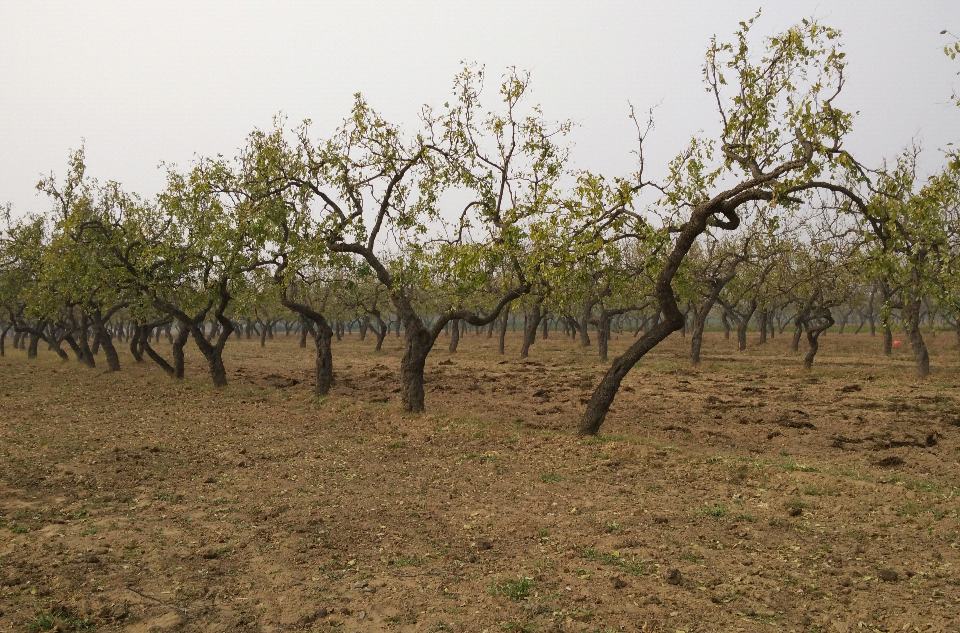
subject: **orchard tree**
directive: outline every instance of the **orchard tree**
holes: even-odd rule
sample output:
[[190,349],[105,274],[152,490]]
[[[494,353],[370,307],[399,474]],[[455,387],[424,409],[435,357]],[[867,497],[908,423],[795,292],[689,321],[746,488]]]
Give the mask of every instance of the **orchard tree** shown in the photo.
[[[670,233],[672,241],[657,277],[655,294],[663,319],[615,360],[590,399],[578,430],[586,436],[598,433],[624,377],[645,354],[684,325],[684,316],[677,303],[672,283],[695,241],[710,227],[733,231],[741,225],[740,207],[758,201],[774,205],[799,203],[801,194],[823,188],[843,192],[847,188],[831,179],[833,173],[851,162],[842,145],[851,127],[852,116],[834,104],[843,87],[845,62],[839,47],[839,32],[809,19],[767,40],[759,57],[754,55],[748,38],[755,19],[742,23],[733,44],[710,43],[703,71],[705,83],[716,104],[720,125],[716,139],[694,137],[687,149],[671,162],[667,181],[658,187],[665,213],[664,231]],[[640,178],[637,187],[645,187]]]
[[[384,120],[358,96],[350,119],[326,142],[314,143],[305,124],[298,132],[298,169],[289,179],[316,202],[321,238],[329,251],[360,257],[376,273],[404,327],[406,348],[401,364],[401,397],[404,409],[416,413],[424,410],[423,374],[426,358],[448,322],[462,320],[477,327],[496,321],[504,307],[528,291],[526,276],[531,266],[522,259],[522,247],[532,224],[554,204],[556,187],[568,155],[556,141],[569,130],[569,123],[549,124],[536,107],[523,109],[530,78],[511,72],[499,89],[505,111],[483,114],[479,99],[484,74],[467,67],[455,80],[455,98],[440,116],[425,108],[422,133],[405,138],[400,129]],[[428,327],[413,300],[419,283],[435,278],[436,269],[452,273],[436,298],[444,304],[436,320]],[[480,293],[497,297],[483,315],[469,308],[463,299]],[[497,277],[496,272],[505,264],[513,268],[514,278]],[[465,195],[467,201],[455,212],[449,207]],[[496,286],[493,281],[514,282],[516,286]]]

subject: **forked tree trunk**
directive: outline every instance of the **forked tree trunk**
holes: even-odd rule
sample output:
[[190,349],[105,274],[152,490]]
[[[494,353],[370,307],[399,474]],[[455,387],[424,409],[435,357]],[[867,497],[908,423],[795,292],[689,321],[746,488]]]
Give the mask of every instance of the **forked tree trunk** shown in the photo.
[[[141,341],[141,332],[143,328],[140,323],[135,323],[132,335],[129,338],[129,351],[137,363],[143,362],[143,355],[141,351],[142,344]],[[144,337],[145,339],[149,337]]]
[[[140,338],[139,345],[140,349],[164,371],[169,376],[175,376],[176,370],[162,357],[154,350],[150,343],[152,328],[148,327],[144,327],[140,330],[139,337]],[[181,352],[180,378],[183,378],[182,356]]]
[[[829,309],[822,308],[817,311],[814,317],[805,319],[803,324],[806,330],[806,334],[809,347],[807,353],[804,358],[804,365],[805,369],[811,369],[816,355],[818,351],[820,335],[833,326],[835,322],[829,310]],[[813,320],[820,321],[815,326],[811,321]]]
[[95,328],[98,334],[98,338],[103,348],[107,362],[107,372],[119,372],[121,368],[118,354],[113,344],[112,339],[107,329],[102,315],[98,309],[91,314]]
[[538,301],[534,306],[532,313],[528,315],[526,325],[524,329],[524,335],[520,354],[520,358],[524,359],[528,357],[530,347],[535,343],[537,331],[541,321],[544,315],[541,311],[541,302]]

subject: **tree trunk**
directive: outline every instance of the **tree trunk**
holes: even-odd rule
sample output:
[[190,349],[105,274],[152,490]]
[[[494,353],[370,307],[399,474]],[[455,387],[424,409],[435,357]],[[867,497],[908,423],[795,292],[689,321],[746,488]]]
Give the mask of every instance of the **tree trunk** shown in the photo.
[[178,333],[172,344],[172,352],[174,363],[174,377],[177,379],[183,379],[185,374],[185,359],[184,348],[189,338],[190,332],[189,324],[181,320],[178,323]]
[[885,355],[890,356],[892,355],[893,341],[889,315],[883,314],[880,319],[881,323],[882,336],[883,340],[883,351]]
[[5,356],[5,340],[8,332],[12,326],[11,324],[3,324],[0,328],[0,357]]
[[535,341],[538,328],[543,317],[541,310],[541,301],[534,304],[533,312],[526,319],[527,323],[524,329],[524,336],[520,354],[520,358],[525,360],[529,355],[529,350]]
[[88,332],[89,334],[89,323],[87,315],[83,314],[81,317],[80,325],[78,333],[77,342],[82,354],[81,362],[91,368],[96,368],[96,363],[95,358],[89,345]]
[[923,378],[927,377],[930,372],[928,351],[922,336],[920,329],[920,315],[921,301],[918,299],[913,301],[908,302],[903,312],[904,320],[914,355],[916,370],[918,377]]
[[541,330],[542,339],[547,341],[549,333],[549,318],[545,316],[544,317],[541,322],[542,325]]
[[375,316],[379,329],[373,329],[376,337],[375,353],[376,352],[382,351],[382,344],[389,331],[389,326],[382,318],[378,312]]
[[742,319],[738,321],[737,328],[738,350],[741,351],[745,351],[747,346],[747,330],[749,321],[746,319]]
[[314,337],[316,350],[315,373],[315,395],[324,396],[328,394],[333,382],[332,343],[333,331],[325,319],[315,321],[316,327]]
[[449,330],[451,334],[448,349],[450,353],[456,353],[460,338],[460,324],[459,320],[453,320],[448,323]]
[[33,359],[37,357],[38,353],[38,344],[41,336],[31,332],[29,335],[29,345],[27,351],[28,358]]
[[139,323],[135,323],[132,335],[129,338],[129,349],[131,354],[137,363],[143,363],[143,355],[141,352],[141,336],[142,325]]
[[641,358],[672,333],[682,328],[682,315],[678,310],[673,318],[663,319],[648,332],[631,345],[624,354],[614,360],[610,368],[595,390],[587,406],[578,431],[580,435],[594,435],[598,433],[623,379]]
[[582,316],[580,323],[581,326],[579,331],[582,347],[588,347],[591,343],[588,331],[588,322],[591,317],[592,309],[595,303],[588,302],[584,304]]
[[767,341],[767,334],[768,326],[767,322],[768,318],[768,310],[762,310],[758,313],[757,320],[760,337],[759,344],[765,344]]
[[360,322],[359,327],[359,335],[360,341],[364,341],[366,337],[370,324],[370,320],[369,316],[365,316]]
[[701,353],[704,329],[706,322],[706,318],[701,318],[699,314],[695,314],[695,320],[691,340],[690,356],[691,362],[695,367],[701,364]]
[[601,363],[606,363],[608,359],[608,345],[610,338],[610,317],[602,310],[596,323],[597,331],[597,336],[599,352],[599,359]]
[[306,342],[307,330],[305,325],[302,321],[300,331],[300,335],[299,348],[306,348]]
[[[498,345],[498,350],[500,355],[505,355],[505,339],[509,322],[509,315],[510,307],[508,304],[504,309],[501,317],[499,338]],[[958,340],[960,340],[960,329],[958,329]]]
[[107,329],[100,311],[96,309],[91,315],[93,319],[95,328],[99,334],[98,338],[103,348],[107,362],[107,372],[113,372],[120,371],[121,368],[118,354],[113,344],[112,339]]
[[426,359],[433,344],[433,338],[422,324],[417,329],[414,323],[404,320],[406,349],[401,362],[401,399],[404,410],[413,413],[419,413],[424,411],[424,400],[423,375]]
[[[169,376],[174,377],[177,371],[162,357],[154,350],[150,343],[152,329],[144,326],[139,333],[139,348],[152,360]],[[183,378],[182,356],[181,352],[181,357],[180,378]]]

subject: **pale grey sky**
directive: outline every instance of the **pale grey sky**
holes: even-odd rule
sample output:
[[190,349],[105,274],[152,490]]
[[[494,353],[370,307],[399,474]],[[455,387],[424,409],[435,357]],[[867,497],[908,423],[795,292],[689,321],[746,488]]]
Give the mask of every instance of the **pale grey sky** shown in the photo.
[[715,131],[717,119],[701,83],[700,68],[711,35],[728,41],[739,22],[764,7],[754,33],[767,36],[811,15],[841,30],[849,64],[848,84],[840,107],[861,111],[847,148],[869,163],[894,155],[914,137],[923,141],[929,170],[939,165],[937,148],[960,140],[960,110],[949,105],[951,89],[960,86],[960,64],[943,56],[941,29],[960,32],[960,3],[956,0],[915,0],[748,2],[636,1],[632,2],[504,1],[287,2],[168,0],[161,2],[120,0],[84,1],[2,0],[0,10],[0,203],[12,202],[17,213],[46,210],[49,204],[32,189],[42,173],[64,174],[67,152],[85,142],[91,174],[102,180],[112,179],[149,198],[164,186],[160,161],[186,165],[195,154],[232,156],[252,129],[269,127],[273,116],[282,111],[293,122],[310,117],[316,133],[332,131],[349,110],[354,92],[362,92],[376,109],[413,132],[421,104],[443,104],[462,59],[486,66],[491,93],[507,66],[532,71],[534,95],[548,117],[576,119],[574,158],[578,166],[614,175],[632,170],[635,132],[627,117],[629,100],[641,111],[655,105],[656,129],[646,145],[648,168],[657,173],[697,130]]

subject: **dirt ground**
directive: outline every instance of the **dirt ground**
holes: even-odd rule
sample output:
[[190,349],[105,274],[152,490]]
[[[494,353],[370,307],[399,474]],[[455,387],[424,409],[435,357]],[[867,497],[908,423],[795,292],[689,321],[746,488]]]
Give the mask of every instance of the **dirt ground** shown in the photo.
[[[599,438],[578,439],[574,432],[585,402],[604,369],[591,349],[556,334],[536,343],[527,362],[518,361],[519,338],[508,339],[508,356],[496,355],[496,341],[469,333],[453,356],[442,339],[427,363],[427,414],[402,414],[397,391],[401,341],[390,335],[381,354],[354,333],[333,347],[337,384],[326,399],[312,396],[312,349],[300,350],[295,337],[229,343],[225,354],[231,386],[213,390],[193,349],[186,380],[177,382],[124,354],[118,375],[60,362],[48,351],[32,362],[17,350],[0,359],[0,632],[53,630],[204,631],[540,631],[820,631],[960,631],[960,359],[955,338],[945,333],[930,341],[934,374],[919,382],[903,346],[888,360],[870,335],[825,335],[813,371],[804,372],[785,335],[739,354],[733,341],[708,333],[700,369],[686,362],[687,339],[675,336],[642,361],[628,377]],[[625,334],[611,344],[614,353],[631,339]]]

